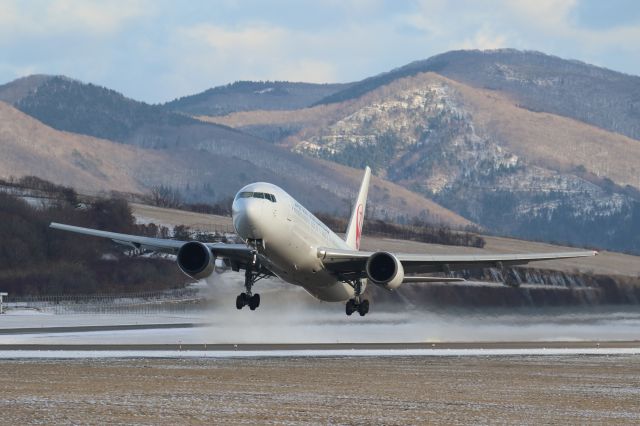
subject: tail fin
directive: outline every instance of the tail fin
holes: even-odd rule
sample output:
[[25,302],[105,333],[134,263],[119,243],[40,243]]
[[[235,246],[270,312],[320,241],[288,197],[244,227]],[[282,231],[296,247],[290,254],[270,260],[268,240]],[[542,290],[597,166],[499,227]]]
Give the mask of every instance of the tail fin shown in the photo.
[[359,250],[365,211],[369,184],[371,172],[370,168],[366,167],[365,172],[357,198],[353,208],[351,216],[347,229],[345,237],[346,244],[353,249]]

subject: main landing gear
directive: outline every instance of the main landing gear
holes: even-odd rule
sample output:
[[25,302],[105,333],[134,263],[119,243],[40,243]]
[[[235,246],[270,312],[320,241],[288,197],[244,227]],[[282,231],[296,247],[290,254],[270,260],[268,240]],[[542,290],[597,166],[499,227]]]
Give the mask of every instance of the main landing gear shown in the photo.
[[350,316],[357,311],[361,316],[365,316],[369,311],[369,301],[365,299],[361,299],[362,285],[361,280],[355,280],[355,281],[348,283],[352,285],[355,291],[355,297],[347,301],[345,309],[346,315]]
[[237,296],[236,301],[236,308],[240,310],[245,306],[249,306],[250,310],[255,310],[260,304],[260,295],[258,294],[250,295],[246,293],[242,293]]
[[369,301],[365,299],[366,300],[359,301],[355,298],[347,301],[346,306],[346,313],[348,316],[352,315],[356,311],[362,316],[366,315],[369,311]]
[[245,271],[245,292],[237,296],[236,301],[236,308],[239,310],[248,305],[252,311],[258,308],[260,304],[260,294],[252,294],[252,288],[255,283],[267,275],[260,273],[260,268],[255,253],[252,263],[248,265]]

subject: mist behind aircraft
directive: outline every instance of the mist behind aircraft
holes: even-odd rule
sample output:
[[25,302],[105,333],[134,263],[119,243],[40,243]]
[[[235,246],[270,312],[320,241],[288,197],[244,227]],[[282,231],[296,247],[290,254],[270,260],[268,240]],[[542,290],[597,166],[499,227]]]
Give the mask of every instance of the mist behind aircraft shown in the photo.
[[260,309],[250,313],[237,310],[228,303],[242,285],[242,278],[227,274],[211,277],[211,309],[207,315],[208,327],[194,330],[196,340],[217,343],[343,343],[435,342],[542,341],[615,340],[637,340],[640,323],[640,313],[631,306],[587,306],[543,308],[460,308],[429,306],[399,310],[397,305],[391,306],[382,299],[375,299],[375,313],[366,317],[366,321],[354,321],[342,315],[342,305],[319,302],[304,291],[273,280],[264,280],[259,285],[265,303]]

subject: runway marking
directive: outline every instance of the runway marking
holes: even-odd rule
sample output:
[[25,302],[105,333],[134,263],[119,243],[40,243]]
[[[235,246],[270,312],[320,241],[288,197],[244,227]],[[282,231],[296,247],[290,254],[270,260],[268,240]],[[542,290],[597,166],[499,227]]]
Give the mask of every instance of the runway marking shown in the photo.
[[25,334],[63,333],[82,332],[111,331],[138,330],[165,329],[205,327],[209,325],[205,323],[183,323],[155,324],[132,324],[110,325],[69,326],[38,327],[10,328],[0,328],[0,335]]

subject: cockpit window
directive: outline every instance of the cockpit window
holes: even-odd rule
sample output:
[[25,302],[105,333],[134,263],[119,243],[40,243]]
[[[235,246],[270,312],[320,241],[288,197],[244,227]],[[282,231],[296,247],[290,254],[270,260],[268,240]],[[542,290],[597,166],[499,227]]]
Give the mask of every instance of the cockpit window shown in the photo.
[[270,201],[275,203],[276,199],[274,195],[272,194],[260,192],[241,192],[237,195],[236,199],[241,198],[253,198],[266,199]]

